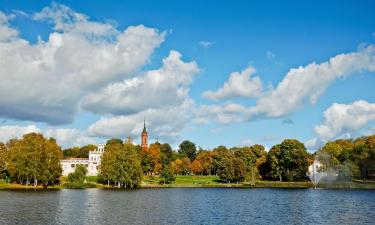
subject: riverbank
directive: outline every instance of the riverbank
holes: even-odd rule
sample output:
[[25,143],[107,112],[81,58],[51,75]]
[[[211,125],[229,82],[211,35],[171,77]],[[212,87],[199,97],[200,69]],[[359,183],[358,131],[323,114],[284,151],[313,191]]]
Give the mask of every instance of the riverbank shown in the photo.
[[[170,184],[163,184],[163,181],[159,177],[145,176],[139,188],[200,188],[205,187],[216,188],[314,188],[310,181],[289,182],[269,181],[257,181],[254,186],[247,182],[238,183],[224,183],[220,181],[218,176],[176,176],[176,180]],[[351,182],[340,182],[320,183],[317,188],[330,189],[375,189],[375,181],[362,182],[361,180],[355,180]],[[40,190],[45,189],[41,186],[35,187],[31,185],[27,186],[13,183],[0,183],[0,190]],[[85,185],[83,188],[102,188],[106,189],[109,188],[117,189],[117,187],[108,186],[96,183],[97,181],[97,177],[87,177],[87,181],[92,185]],[[50,190],[70,188],[66,184],[66,180],[63,176],[61,185],[50,186],[46,189]]]

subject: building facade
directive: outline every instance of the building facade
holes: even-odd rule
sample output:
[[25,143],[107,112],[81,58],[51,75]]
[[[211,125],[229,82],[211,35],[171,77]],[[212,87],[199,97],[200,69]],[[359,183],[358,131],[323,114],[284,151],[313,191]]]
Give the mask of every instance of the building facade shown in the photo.
[[[83,165],[87,168],[88,172],[87,175],[90,176],[97,176],[99,172],[99,169],[102,156],[105,150],[105,145],[103,144],[99,144],[96,150],[92,151],[89,152],[89,158],[70,158],[59,161],[61,165],[63,170],[62,175],[66,176],[70,173],[74,172],[77,165]],[[148,147],[148,135],[145,120],[144,122],[144,126],[143,130],[141,134],[141,147],[145,149],[149,148]],[[130,137],[129,140],[127,141],[130,141]]]
[[77,165],[83,165],[87,168],[88,172],[87,175],[90,176],[96,176],[98,175],[102,154],[104,153],[104,149],[105,145],[103,144],[99,144],[96,150],[92,151],[89,152],[89,158],[71,158],[65,159],[60,161],[63,170],[62,175],[66,177],[69,173],[73,173],[74,172]]

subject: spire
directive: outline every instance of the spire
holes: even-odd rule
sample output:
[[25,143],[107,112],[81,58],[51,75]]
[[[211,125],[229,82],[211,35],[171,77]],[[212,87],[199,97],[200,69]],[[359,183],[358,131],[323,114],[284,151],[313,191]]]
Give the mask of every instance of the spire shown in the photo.
[[147,132],[146,129],[145,116],[144,118],[144,124],[143,133]]

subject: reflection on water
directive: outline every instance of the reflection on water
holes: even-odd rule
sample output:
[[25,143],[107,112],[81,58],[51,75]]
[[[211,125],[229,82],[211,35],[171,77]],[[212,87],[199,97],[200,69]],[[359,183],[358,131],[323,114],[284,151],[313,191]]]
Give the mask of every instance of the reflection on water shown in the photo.
[[323,190],[301,189],[247,189],[225,188],[168,188],[164,189],[141,189],[129,191],[91,189],[85,190],[33,191],[0,191],[0,224],[88,224],[92,225],[101,224],[250,224],[373,224],[375,216],[375,191],[351,190]]

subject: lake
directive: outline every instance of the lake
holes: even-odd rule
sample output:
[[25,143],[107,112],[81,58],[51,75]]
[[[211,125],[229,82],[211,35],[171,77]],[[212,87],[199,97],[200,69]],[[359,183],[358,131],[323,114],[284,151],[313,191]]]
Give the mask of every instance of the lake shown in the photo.
[[88,224],[92,225],[101,224],[342,224],[375,224],[375,191],[358,190],[296,189],[278,189],[256,188],[252,189],[238,188],[161,188],[159,189],[116,190],[87,189],[83,190],[29,191],[0,191],[0,224]]

